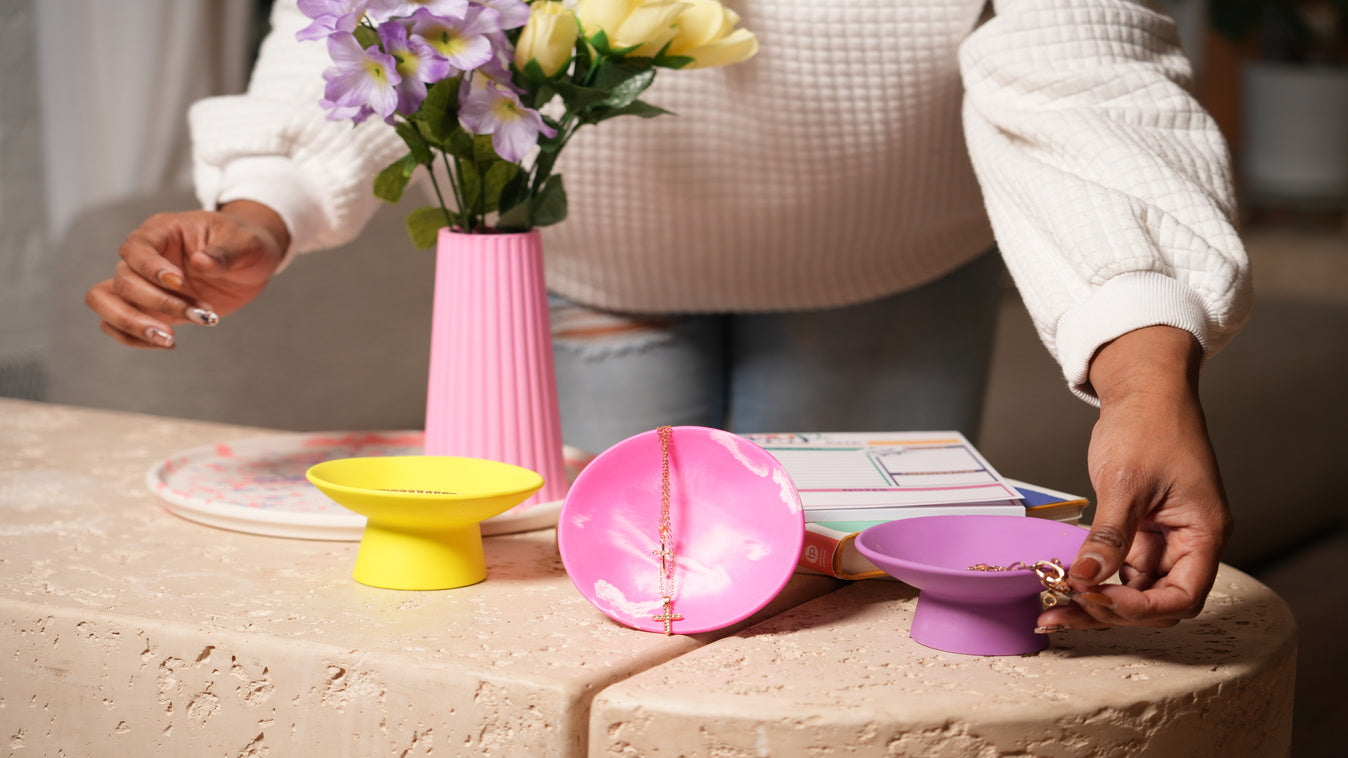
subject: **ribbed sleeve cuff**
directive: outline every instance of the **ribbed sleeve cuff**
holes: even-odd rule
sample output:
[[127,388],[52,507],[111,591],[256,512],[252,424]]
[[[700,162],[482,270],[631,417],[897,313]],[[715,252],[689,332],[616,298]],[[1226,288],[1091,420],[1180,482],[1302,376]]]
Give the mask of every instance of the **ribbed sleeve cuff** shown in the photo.
[[221,188],[215,200],[217,206],[235,200],[249,200],[261,203],[276,211],[286,225],[292,241],[285,253],[277,273],[285,269],[297,253],[307,252],[306,241],[315,240],[323,226],[323,210],[317,196],[311,192],[301,172],[290,158],[279,156],[258,156],[235,159],[224,168],[220,183]]
[[1109,342],[1131,331],[1150,326],[1164,325],[1186,330],[1194,336],[1207,352],[1207,313],[1198,294],[1169,276],[1154,272],[1135,272],[1115,276],[1098,289],[1092,297],[1068,310],[1059,320],[1055,342],[1060,363],[1072,392],[1098,407],[1099,401],[1089,384],[1089,366],[1096,352]]

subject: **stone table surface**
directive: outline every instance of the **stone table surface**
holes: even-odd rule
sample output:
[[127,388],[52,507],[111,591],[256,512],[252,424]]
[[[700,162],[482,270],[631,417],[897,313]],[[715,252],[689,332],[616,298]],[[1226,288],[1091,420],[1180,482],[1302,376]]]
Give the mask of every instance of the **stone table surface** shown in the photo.
[[[262,430],[0,399],[0,737],[13,755],[232,756],[293,755],[363,756],[440,755],[585,756],[589,701],[604,687],[732,632],[671,637],[623,628],[593,609],[574,588],[562,568],[551,529],[487,539],[488,580],[477,585],[442,592],[402,592],[369,588],[351,579],[357,543],[280,539],[211,528],[171,515],[147,488],[144,475],[157,460],[198,445],[259,436]],[[759,618],[837,587],[835,580],[800,575]]]
[[1009,756],[1285,756],[1290,737],[1295,625],[1282,600],[1252,578],[1225,566],[1203,615],[1171,629],[1062,633],[1036,655],[984,658],[946,654],[919,646],[906,636],[917,595],[897,581],[840,583],[799,574],[773,604],[741,626],[704,635],[667,637],[623,628],[595,611],[571,585],[558,558],[552,529],[487,539],[488,581],[452,591],[413,593],[368,588],[350,579],[356,544],[271,538],[210,528],[172,516],[145,485],[145,472],[159,459],[200,445],[268,434],[265,430],[0,399],[0,739],[12,755],[390,756],[441,755],[560,756]]
[[918,592],[895,581],[869,580],[852,584],[612,686],[597,696],[592,708],[590,755],[598,758],[688,756],[871,756],[927,758],[1062,757],[1251,758],[1287,755],[1290,747],[1296,627],[1285,604],[1268,587],[1225,565],[1201,616],[1168,629],[1119,629],[1055,633],[1049,649],[1029,656],[979,657],[945,653],[918,645],[908,635]]

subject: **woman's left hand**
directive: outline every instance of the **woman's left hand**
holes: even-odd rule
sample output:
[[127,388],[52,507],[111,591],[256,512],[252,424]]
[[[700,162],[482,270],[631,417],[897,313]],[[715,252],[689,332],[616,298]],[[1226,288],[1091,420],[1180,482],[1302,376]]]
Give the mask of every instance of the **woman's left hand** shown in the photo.
[[[1091,364],[1090,380],[1102,404],[1090,443],[1087,461],[1098,504],[1088,535],[1068,574],[1074,604],[1046,610],[1039,618],[1040,632],[1125,625],[1163,627],[1198,615],[1215,580],[1221,554],[1233,525],[1198,395],[1198,370],[1203,352],[1191,334],[1171,327],[1155,326],[1127,333],[1101,349]],[[1119,582],[1104,583],[1117,574]]]

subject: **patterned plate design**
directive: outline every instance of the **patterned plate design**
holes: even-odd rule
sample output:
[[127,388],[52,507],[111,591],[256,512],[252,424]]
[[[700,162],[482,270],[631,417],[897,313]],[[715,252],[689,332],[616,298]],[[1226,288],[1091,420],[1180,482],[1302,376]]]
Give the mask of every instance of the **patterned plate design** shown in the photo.
[[[330,500],[307,481],[304,473],[316,463],[339,458],[422,454],[423,434],[419,431],[376,431],[279,434],[208,445],[177,453],[155,464],[147,474],[147,486],[166,501],[168,510],[184,518],[212,526],[261,535],[304,539],[357,541],[361,537],[365,519]],[[514,533],[555,526],[562,501],[527,503],[482,523],[483,535]],[[569,447],[564,449],[568,479],[573,479],[591,456]]]

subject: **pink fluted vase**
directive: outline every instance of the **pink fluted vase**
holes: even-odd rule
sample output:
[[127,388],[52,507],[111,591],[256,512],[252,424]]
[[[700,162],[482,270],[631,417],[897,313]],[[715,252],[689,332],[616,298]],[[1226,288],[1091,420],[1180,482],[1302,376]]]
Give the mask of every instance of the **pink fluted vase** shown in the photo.
[[567,490],[541,239],[537,231],[513,234],[466,234],[442,228],[438,241],[425,431],[425,454],[490,459],[537,471],[546,480],[541,491],[505,514],[483,523],[483,533],[497,533],[551,525]]

